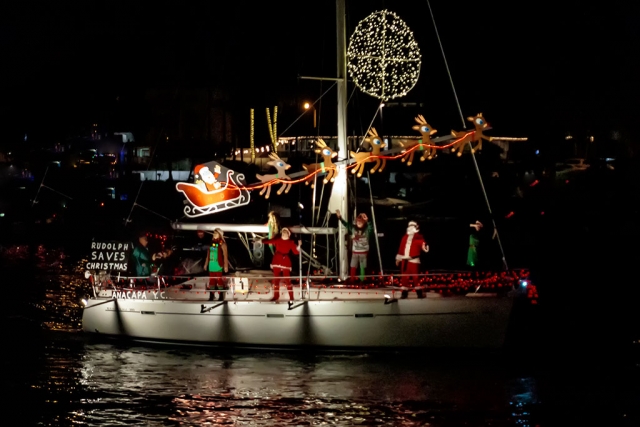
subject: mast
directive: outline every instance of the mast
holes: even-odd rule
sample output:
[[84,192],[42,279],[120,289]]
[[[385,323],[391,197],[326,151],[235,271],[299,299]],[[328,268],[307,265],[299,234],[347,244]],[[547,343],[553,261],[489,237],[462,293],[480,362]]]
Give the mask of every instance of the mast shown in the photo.
[[[347,199],[347,178],[346,161],[349,157],[347,143],[347,130],[346,126],[347,114],[347,81],[346,76],[347,72],[346,49],[346,15],[345,0],[336,0],[336,21],[337,43],[337,114],[338,118],[337,133],[337,146],[339,154],[345,161],[340,163],[338,167],[338,175],[333,185],[332,198],[339,206],[341,214],[345,221],[349,221],[349,215]],[[346,241],[346,228],[339,223],[339,231],[338,235],[339,241],[338,247],[339,271],[339,275],[342,280],[348,278],[348,267]]]

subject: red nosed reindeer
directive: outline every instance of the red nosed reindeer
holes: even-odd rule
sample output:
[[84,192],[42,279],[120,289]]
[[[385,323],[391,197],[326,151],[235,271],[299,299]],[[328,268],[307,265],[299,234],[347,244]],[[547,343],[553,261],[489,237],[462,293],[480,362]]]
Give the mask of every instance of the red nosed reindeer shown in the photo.
[[[291,167],[290,165],[281,160],[276,153],[271,152],[269,156],[272,160],[266,163],[277,169],[277,173],[265,175],[256,174],[256,178],[263,183],[279,179],[280,180],[291,180],[290,176],[287,176],[285,171]],[[291,187],[291,183],[283,182],[283,184],[276,194],[280,195],[283,191],[287,194]],[[266,185],[259,194],[262,195],[266,192],[265,199],[269,198],[271,189],[271,185]]]
[[357,152],[350,151],[351,156],[355,159],[356,166],[351,171],[351,173],[357,173],[357,177],[361,177],[364,171],[365,163],[370,162],[377,162],[370,171],[370,173],[374,173],[377,171],[381,172],[386,165],[386,159],[379,157],[382,148],[385,144],[378,134],[375,128],[372,127],[364,141],[369,143],[372,148],[370,152],[365,151],[356,153]]
[[[405,152],[419,144],[422,144],[421,150],[425,150],[419,160],[424,161],[426,157],[430,160],[436,156],[436,151],[435,144],[431,139],[431,135],[435,134],[437,130],[432,128],[426,121],[422,115],[418,115],[415,120],[417,124],[411,128],[421,133],[422,137],[422,142],[416,141],[407,141],[405,140],[400,142],[401,146],[405,148],[404,152]],[[401,160],[403,162],[407,161],[407,165],[411,165],[413,161],[415,153],[418,149],[414,149],[404,155]]]
[[[322,139],[318,139],[314,152],[323,156],[323,162],[311,164],[303,164],[302,167],[310,174],[311,174],[321,169],[321,173],[327,172],[323,182],[325,184],[334,181],[338,173],[337,168],[333,163],[332,159],[337,156],[338,153],[332,150]],[[307,180],[304,184],[308,185],[311,180]],[[314,186],[313,181],[310,186]]]
[[483,130],[487,128],[488,124],[481,114],[480,112],[476,117],[467,117],[467,120],[472,122],[475,127],[475,131],[459,131],[461,132],[452,131],[451,134],[457,139],[451,149],[452,152],[458,151],[456,155],[461,157],[465,144],[472,142],[476,142],[476,145],[471,147],[471,152],[474,153],[482,149],[482,139],[489,141],[491,140],[491,138],[483,135]]

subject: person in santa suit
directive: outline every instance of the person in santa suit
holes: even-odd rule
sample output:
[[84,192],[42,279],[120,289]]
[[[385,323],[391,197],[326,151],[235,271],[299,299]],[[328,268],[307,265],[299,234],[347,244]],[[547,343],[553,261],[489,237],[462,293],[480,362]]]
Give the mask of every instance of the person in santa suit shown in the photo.
[[280,285],[283,281],[289,292],[290,303],[294,298],[293,288],[289,278],[292,268],[292,263],[289,254],[298,255],[300,254],[301,241],[299,239],[297,247],[290,239],[291,233],[288,228],[281,228],[280,236],[272,239],[266,239],[262,240],[262,244],[274,245],[275,249],[272,260],[271,266],[274,277],[273,282],[274,294],[272,300],[276,302],[279,298]]
[[407,230],[401,241],[396,258],[396,266],[401,266],[401,272],[402,276],[401,283],[406,288],[409,284],[409,279],[412,278],[414,287],[418,285],[418,277],[420,262],[420,257],[421,251],[425,252],[429,252],[429,247],[420,233],[418,224],[414,221],[409,221]]

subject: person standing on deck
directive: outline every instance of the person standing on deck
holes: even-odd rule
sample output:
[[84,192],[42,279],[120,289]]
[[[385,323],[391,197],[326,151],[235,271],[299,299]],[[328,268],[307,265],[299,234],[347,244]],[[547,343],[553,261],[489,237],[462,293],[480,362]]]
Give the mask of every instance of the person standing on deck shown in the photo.
[[283,228],[279,238],[269,239],[262,240],[263,244],[270,244],[274,245],[275,249],[271,265],[274,277],[273,281],[274,295],[271,301],[278,301],[279,297],[280,283],[283,281],[289,292],[290,302],[294,300],[293,288],[289,278],[292,268],[292,263],[289,254],[298,255],[300,254],[301,241],[299,239],[297,247],[290,239],[291,233],[288,228]]
[[478,247],[480,244],[480,233],[483,227],[483,225],[480,221],[476,221],[474,224],[470,224],[472,231],[469,238],[469,244],[467,260],[466,265],[473,268],[478,266],[478,260],[479,262],[478,253]]
[[350,278],[355,281],[357,267],[360,267],[360,280],[363,281],[364,279],[369,249],[369,244],[370,238],[373,232],[373,224],[369,222],[367,215],[363,213],[359,214],[356,218],[355,224],[351,224],[342,219],[340,211],[336,209],[336,216],[347,229],[351,236],[352,240],[352,252],[350,264]]
[[[213,232],[213,237],[206,257],[205,264],[206,267],[209,272],[209,289],[225,290],[225,285],[222,278],[222,274],[228,272],[228,257],[226,241],[223,237],[223,231],[217,227]],[[224,292],[219,292],[219,300],[223,300]]]
[[396,258],[396,266],[401,266],[401,271],[402,277],[401,282],[403,287],[408,287],[410,278],[413,278],[413,286],[417,286],[421,251],[425,252],[429,252],[429,247],[426,243],[423,237],[419,232],[419,225],[414,221],[409,221],[407,230],[401,241]]
[[148,248],[148,238],[146,234],[147,233],[139,234],[138,243],[134,249],[132,255],[134,260],[135,272],[137,277],[146,277],[150,276],[152,269],[152,263],[155,259],[157,255],[151,255],[150,251]]

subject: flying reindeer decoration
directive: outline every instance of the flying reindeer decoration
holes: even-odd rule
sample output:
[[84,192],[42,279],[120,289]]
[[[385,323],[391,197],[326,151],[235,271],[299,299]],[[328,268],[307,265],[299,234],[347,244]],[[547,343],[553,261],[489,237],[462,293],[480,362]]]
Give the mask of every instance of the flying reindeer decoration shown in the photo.
[[[323,161],[319,163],[309,164],[303,164],[302,167],[310,174],[320,170],[320,173],[326,173],[323,183],[334,182],[338,172],[337,168],[332,159],[339,154],[333,150],[327,145],[323,139],[319,138],[316,144],[314,151],[317,154],[321,154],[323,158]],[[314,187],[313,180],[309,179],[305,181],[306,186],[311,181],[311,187]]]
[[361,177],[364,171],[365,163],[370,162],[376,162],[376,164],[371,168],[370,173],[374,173],[377,171],[381,172],[386,165],[386,159],[379,157],[382,149],[385,145],[385,143],[377,133],[376,128],[371,128],[368,133],[368,135],[364,140],[364,142],[368,142],[371,147],[371,151],[356,152],[350,151],[350,155],[354,158],[356,165],[351,171],[351,173],[357,173],[357,177]]
[[475,146],[471,146],[471,152],[474,153],[482,149],[482,140],[492,141],[490,137],[483,135],[483,131],[490,126],[483,117],[481,112],[476,117],[467,117],[467,120],[472,122],[475,127],[475,131],[451,131],[451,135],[457,139],[451,149],[452,152],[457,151],[457,156],[461,156],[464,148],[465,144],[469,143],[476,142]]
[[419,149],[411,149],[417,145],[422,144],[420,149],[424,150],[420,160],[424,161],[426,157],[430,160],[436,156],[436,151],[435,144],[431,139],[431,135],[435,134],[437,130],[432,128],[427,122],[422,115],[418,115],[415,120],[417,124],[411,128],[421,133],[422,137],[422,141],[416,140],[406,140],[400,141],[400,145],[404,148],[403,152],[406,153],[401,159],[402,163],[406,161],[409,166],[413,163],[415,152]]
[[[265,183],[276,180],[289,181],[292,179],[284,172],[291,167],[290,165],[281,160],[277,154],[272,152],[268,154],[271,159],[267,164],[276,168],[278,173],[264,175],[256,174],[256,177],[260,182]],[[291,187],[291,182],[283,182],[283,184],[277,192],[278,196],[283,192],[288,193]],[[262,189],[259,194],[262,195],[266,192],[265,199],[269,198],[271,189],[271,185],[265,185]]]

